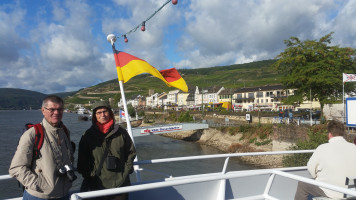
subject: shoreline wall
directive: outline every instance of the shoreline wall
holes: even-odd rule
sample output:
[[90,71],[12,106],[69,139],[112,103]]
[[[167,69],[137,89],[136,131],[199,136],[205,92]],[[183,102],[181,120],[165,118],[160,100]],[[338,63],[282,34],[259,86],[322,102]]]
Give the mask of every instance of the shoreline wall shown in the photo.
[[[251,144],[244,140],[240,140],[242,134],[230,135],[213,128],[208,129],[195,131],[183,131],[179,132],[169,133],[162,134],[163,136],[186,141],[192,142],[196,142],[203,145],[207,145],[214,148],[218,149],[224,152],[231,153],[255,152],[278,151],[283,151],[287,150],[293,143],[285,141],[276,140],[274,139],[269,145],[258,146]],[[254,165],[257,167],[270,168],[282,167],[282,161],[283,155],[269,155],[265,156],[248,156],[240,158],[244,163]]]

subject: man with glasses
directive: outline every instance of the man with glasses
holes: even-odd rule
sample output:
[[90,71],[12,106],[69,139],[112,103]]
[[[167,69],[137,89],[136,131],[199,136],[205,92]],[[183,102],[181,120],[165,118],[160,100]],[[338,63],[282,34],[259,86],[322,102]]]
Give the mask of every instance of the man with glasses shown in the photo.
[[43,131],[43,142],[42,146],[39,150],[39,155],[35,155],[34,151],[35,147],[35,143],[36,131],[34,127],[27,130],[21,137],[16,151],[11,163],[9,170],[10,175],[16,178],[24,187],[23,200],[56,199],[62,200],[69,199],[69,191],[76,176],[73,177],[73,170],[72,166],[73,158],[73,149],[69,138],[66,133],[66,129],[62,121],[64,106],[64,102],[60,97],[53,95],[48,95],[43,101],[41,110],[44,118],[40,124],[41,124]]

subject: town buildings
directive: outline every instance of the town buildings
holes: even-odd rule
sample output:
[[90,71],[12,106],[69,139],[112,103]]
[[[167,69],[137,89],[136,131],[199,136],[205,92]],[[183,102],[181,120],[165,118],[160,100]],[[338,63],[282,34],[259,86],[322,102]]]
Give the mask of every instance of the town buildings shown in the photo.
[[306,99],[305,101],[291,105],[284,104],[283,100],[294,94],[295,90],[291,89],[286,89],[281,85],[268,85],[264,86],[234,89],[227,89],[221,86],[215,86],[207,88],[192,87],[188,87],[188,94],[176,89],[170,91],[167,93],[155,93],[151,91],[149,96],[145,97],[139,96],[129,100],[127,104],[131,104],[135,107],[156,108],[178,110],[200,110],[203,108],[213,110],[218,108],[236,111],[251,111],[255,110],[268,111],[273,111],[289,109],[291,110],[310,109],[320,109],[320,104],[317,100],[310,101]]

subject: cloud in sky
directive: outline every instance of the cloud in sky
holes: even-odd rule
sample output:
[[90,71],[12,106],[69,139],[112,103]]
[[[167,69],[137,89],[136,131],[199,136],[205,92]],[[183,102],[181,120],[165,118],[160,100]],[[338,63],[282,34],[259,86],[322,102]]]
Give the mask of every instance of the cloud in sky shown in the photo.
[[293,36],[303,39],[317,39],[331,32],[335,32],[333,36],[333,45],[347,46],[356,48],[356,25],[355,19],[356,1],[318,0],[259,0],[255,1],[233,0],[179,0],[177,5],[168,4],[146,23],[146,32],[138,30],[128,35],[129,42],[124,44],[122,35],[138,25],[164,4],[167,0],[117,0],[107,1],[81,0],[51,1],[1,0],[0,8],[0,87],[22,88],[47,93],[72,91],[91,86],[101,82],[117,78],[114,60],[110,43],[105,39],[110,32],[119,37],[115,44],[118,50],[125,51],[147,61],[158,69],[164,69],[172,67],[181,68],[197,68],[236,64],[275,58],[285,47],[283,41]]

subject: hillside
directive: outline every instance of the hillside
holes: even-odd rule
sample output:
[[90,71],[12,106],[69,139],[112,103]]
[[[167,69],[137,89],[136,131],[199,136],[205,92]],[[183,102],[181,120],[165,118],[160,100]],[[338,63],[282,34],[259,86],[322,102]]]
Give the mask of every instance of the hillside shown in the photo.
[[39,109],[41,106],[43,98],[46,96],[45,94],[28,90],[19,89],[7,88],[0,88],[0,110],[4,110],[5,109],[9,110],[30,109]]
[[[206,68],[192,69],[184,69],[178,70],[189,86],[207,87],[216,86],[223,86],[226,88],[238,88],[260,86],[270,84],[278,84],[280,76],[274,69],[270,67],[276,60],[265,60],[250,63]],[[66,99],[66,102],[73,103],[80,103],[85,104],[91,100],[112,98],[116,99],[120,99],[120,90],[118,80],[114,79],[79,91],[74,95]],[[127,99],[139,94],[144,96],[148,96],[149,89],[154,89],[155,92],[167,92],[173,89],[167,86],[160,80],[148,74],[143,74],[133,78],[128,82],[124,84],[125,94]]]
[[[33,91],[21,89],[11,88],[0,88],[0,110],[20,110],[27,109],[25,110],[34,109],[40,109],[41,107],[43,98],[49,94],[45,94]],[[77,92],[66,92],[62,93],[58,93],[54,94],[57,95],[63,98],[65,98],[76,93]]]
[[[222,86],[233,89],[238,88],[260,86],[270,84],[278,84],[280,76],[275,70],[270,67],[276,60],[263,60],[265,61],[260,61],[243,64],[238,64],[226,66],[220,66],[207,68],[191,69],[184,69],[178,70],[188,85],[194,87],[196,86],[200,87]],[[86,104],[91,100],[114,98],[116,101],[121,98],[119,84],[116,78],[75,92],[56,93],[56,95],[60,96],[65,99],[65,102],[75,104]],[[7,109],[39,109],[41,105],[41,101],[47,94],[27,90],[10,88],[0,88],[0,110]],[[148,74],[143,74],[132,78],[129,82],[124,84],[125,93],[127,99],[139,94],[147,97],[149,90],[152,89],[156,92],[167,92],[174,89],[165,85],[162,81]]]

